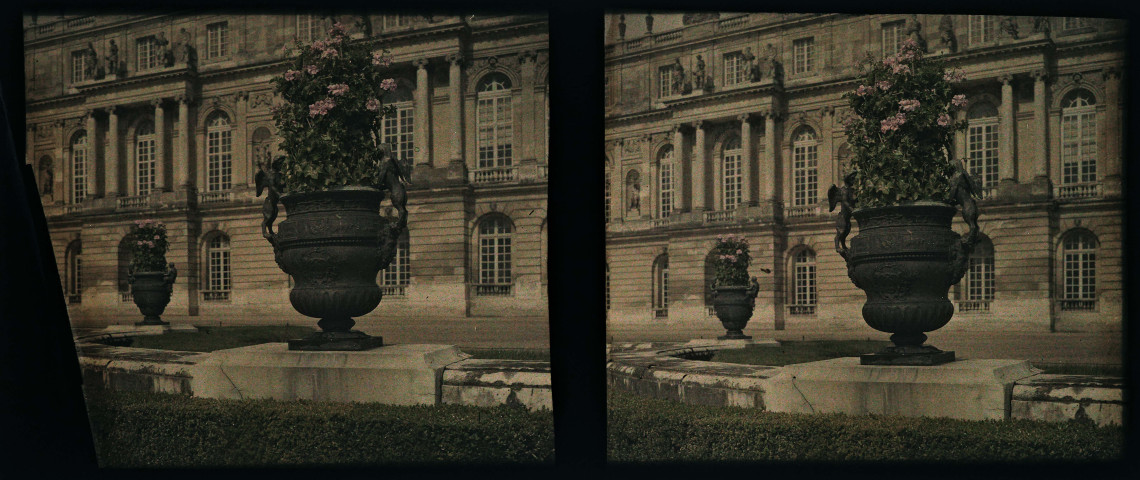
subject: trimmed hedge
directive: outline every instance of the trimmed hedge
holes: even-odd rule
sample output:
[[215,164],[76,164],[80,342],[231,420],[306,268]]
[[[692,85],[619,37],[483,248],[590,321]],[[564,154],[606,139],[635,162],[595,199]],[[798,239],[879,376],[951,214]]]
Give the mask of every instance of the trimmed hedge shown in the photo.
[[385,463],[470,462],[498,463],[513,462],[552,462],[554,458],[553,419],[551,412],[532,412],[510,407],[483,408],[452,405],[428,406],[401,406],[300,401],[248,400],[239,401],[204,399],[165,394],[88,391],[88,407],[101,467],[172,467],[306,465],[364,465]]
[[756,409],[699,406],[638,397],[618,391],[609,394],[608,427],[608,452],[610,461],[738,461],[799,460],[830,461],[845,460],[868,461],[1032,461],[1119,460],[1123,452],[1124,434],[1120,427],[1098,427],[1074,422],[1052,423],[1021,420],[999,421],[972,421],[945,419],[831,414],[795,414],[764,412]]

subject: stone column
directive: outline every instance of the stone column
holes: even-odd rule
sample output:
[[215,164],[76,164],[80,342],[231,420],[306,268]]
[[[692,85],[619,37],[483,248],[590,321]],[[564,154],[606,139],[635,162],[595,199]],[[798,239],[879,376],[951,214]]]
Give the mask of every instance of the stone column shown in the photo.
[[775,133],[775,113],[770,111],[760,113],[765,119],[765,145],[764,166],[760,171],[761,180],[760,199],[767,202],[771,202],[776,200],[776,181],[779,174],[777,153],[779,149]]
[[[535,96],[534,92],[536,60],[536,53],[532,51],[525,51],[519,54],[521,102],[515,109],[515,127],[519,134],[514,141],[514,148],[518,149],[522,163],[534,163],[536,155],[534,146],[536,142]],[[521,118],[521,122],[516,120]]]
[[[232,164],[231,162],[232,174],[231,188],[247,184],[252,177],[251,166],[251,159],[247,148],[249,144],[247,129],[234,127],[233,131]],[[234,104],[236,111],[235,125],[247,125],[249,115],[248,110],[248,103],[249,93],[244,91],[234,94]]]
[[35,135],[35,125],[29,123],[26,127],[26,146],[25,159],[26,163],[37,167],[36,170],[38,173],[38,166],[35,165],[35,157],[34,159],[35,151],[34,147],[35,141],[34,139]]
[[821,127],[818,159],[817,164],[817,192],[815,192],[819,204],[826,209],[826,196],[818,193],[831,185],[842,184],[837,175],[838,167],[836,160],[834,142],[834,109],[830,106],[824,106],[821,110]]
[[686,211],[687,207],[684,202],[684,187],[678,180],[684,178],[683,172],[684,168],[684,150],[683,145],[684,135],[681,129],[681,125],[675,125],[672,127],[673,145],[673,163],[672,180],[674,193],[673,196],[673,208],[675,212]]
[[452,136],[451,143],[452,147],[449,160],[454,164],[461,164],[463,160],[463,127],[462,106],[463,102],[461,66],[464,58],[459,54],[453,54],[446,57],[449,64],[449,106],[452,125]]
[[1045,70],[1039,69],[1031,73],[1034,78],[1034,114],[1036,134],[1035,145],[1037,152],[1037,161],[1033,169],[1034,178],[1047,179],[1049,169],[1048,140],[1048,117],[1047,106],[1048,102],[1046,98],[1047,92],[1046,86],[1047,74]]
[[104,182],[105,198],[113,198],[119,196],[119,172],[120,160],[118,144],[120,140],[119,135],[118,115],[115,106],[107,107],[108,117],[108,128],[106,138],[105,177]]
[[1015,145],[1014,138],[1016,130],[1016,121],[1014,109],[1014,102],[1012,80],[1012,75],[1006,74],[998,78],[1001,83],[1001,107],[999,113],[1000,131],[999,152],[999,174],[1001,183],[1016,182],[1017,168],[1015,156]]
[[413,139],[415,146],[415,164],[431,166],[431,154],[429,130],[431,126],[430,119],[430,92],[429,77],[426,68],[428,59],[417,59],[412,63],[417,67],[416,76],[416,88],[414,94],[414,130]]
[[1120,105],[1120,83],[1121,71],[1115,67],[1107,67],[1103,74],[1105,85],[1105,115],[1106,119],[1103,136],[1098,136],[1098,144],[1105,144],[1105,177],[1116,180],[1120,177],[1121,169],[1121,146],[1124,138],[1120,127],[1121,110]]
[[657,159],[653,154],[652,147],[652,135],[647,134],[642,139],[643,153],[642,157],[650,159],[648,169],[648,178],[643,180],[642,191],[648,194],[642,195],[643,199],[642,218],[657,218],[660,210],[660,190],[659,165]]
[[705,195],[706,191],[706,175],[707,161],[705,149],[705,131],[703,127],[703,121],[694,121],[695,135],[692,157],[692,174],[693,178],[692,191],[692,208],[694,212],[709,210]]
[[742,114],[737,117],[741,124],[741,137],[742,161],[741,165],[742,187],[741,205],[746,206],[755,205],[755,199],[753,193],[751,177],[753,160],[752,153],[752,136],[750,118],[750,114]]
[[166,150],[165,145],[166,141],[165,130],[166,126],[165,117],[165,110],[163,106],[163,99],[159,98],[152,101],[155,110],[154,114],[155,144],[155,150],[154,154],[156,159],[155,166],[155,181],[154,190],[158,192],[167,191],[167,186],[165,182],[166,168]]
[[[95,168],[97,155],[96,140],[97,125],[93,110],[87,110],[85,113],[87,142],[86,162],[85,169],[86,174],[87,194],[88,199],[95,197],[97,190]],[[68,191],[71,192],[71,186],[69,181]]]
[[179,128],[179,140],[177,143],[177,154],[175,155],[173,164],[177,165],[176,176],[174,183],[183,188],[194,186],[191,175],[190,147],[189,149],[191,131],[192,131],[189,118],[189,104],[191,100],[188,96],[181,96],[177,98],[179,104],[178,108]]

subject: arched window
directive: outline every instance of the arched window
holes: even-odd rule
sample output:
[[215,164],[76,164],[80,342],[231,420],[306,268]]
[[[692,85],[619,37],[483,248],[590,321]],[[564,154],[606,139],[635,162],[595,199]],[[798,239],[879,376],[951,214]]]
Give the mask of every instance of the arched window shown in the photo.
[[796,253],[792,260],[792,301],[789,307],[789,315],[814,315],[817,300],[816,289],[816,260],[814,251],[805,248]]
[[793,163],[792,167],[793,199],[793,206],[799,207],[814,206],[818,201],[818,143],[816,135],[810,127],[802,127],[793,137]]
[[479,282],[476,289],[478,295],[509,295],[513,284],[512,267],[512,239],[513,227],[510,221],[506,217],[495,215],[484,219],[478,226],[478,268]]
[[118,291],[122,302],[132,302],[131,291],[128,276],[129,265],[133,257],[133,247],[134,237],[131,235],[127,235],[119,242],[118,249],[117,280]]
[[967,167],[970,174],[979,179],[983,198],[990,197],[999,180],[999,134],[997,110],[990,102],[980,102],[970,108],[967,114],[968,124],[966,150],[967,154]]
[[959,311],[963,312],[976,311],[989,311],[990,303],[994,297],[995,287],[994,252],[992,242],[983,236],[976,246],[968,261],[968,268],[961,286],[962,295],[959,304]]
[[674,150],[672,145],[666,145],[660,152],[658,156],[658,187],[659,193],[658,218],[664,219],[670,216],[673,208],[674,200]]
[[207,240],[205,252],[206,267],[205,272],[206,285],[203,291],[203,301],[218,301],[229,300],[232,287],[232,277],[230,257],[230,240],[228,236],[222,233],[216,233]]
[[68,300],[69,304],[76,304],[81,303],[82,285],[81,263],[82,245],[80,240],[76,240],[69,245],[66,251],[66,264],[65,281]]
[[414,141],[414,119],[413,92],[415,88],[411,83],[404,79],[397,79],[397,89],[385,93],[381,100],[385,106],[389,105],[395,108],[395,112],[382,120],[382,141],[392,145],[397,158],[407,167],[413,165],[415,148]]
[[742,195],[742,161],[741,138],[733,137],[725,143],[722,154],[722,209],[727,210],[735,209],[741,203]]
[[512,166],[513,130],[513,112],[510,80],[506,75],[497,72],[486,75],[478,84],[477,105],[477,131],[478,169],[502,168]]
[[1089,184],[1097,181],[1096,109],[1094,96],[1086,90],[1076,90],[1065,96],[1062,101],[1062,119],[1061,123],[1062,147],[1062,185],[1070,187],[1062,190],[1061,198],[1070,197],[1096,196],[1095,188],[1080,189],[1071,187],[1081,184]]
[[82,203],[87,196],[88,156],[88,149],[87,132],[81,131],[72,136],[71,147],[71,191],[72,195],[71,199],[71,203],[76,204]]
[[223,112],[217,112],[207,120],[206,171],[206,190],[210,192],[226,190],[230,189],[232,184],[232,128],[228,118]]
[[655,318],[663,318],[668,317],[669,291],[669,273],[668,254],[662,254],[655,259],[653,266],[652,293],[653,291],[652,303],[653,313]]
[[1090,311],[1095,309],[1096,291],[1096,261],[1097,239],[1090,231],[1078,230],[1064,236],[1062,242],[1062,288],[1061,311]]
[[410,266],[409,243],[408,232],[405,230],[399,238],[396,244],[396,253],[391,264],[379,273],[382,290],[385,296],[404,296],[406,293],[406,287],[410,282]]
[[135,133],[136,189],[137,195],[148,195],[154,187],[155,181],[156,164],[155,149],[156,140],[153,122],[145,121],[139,124]]

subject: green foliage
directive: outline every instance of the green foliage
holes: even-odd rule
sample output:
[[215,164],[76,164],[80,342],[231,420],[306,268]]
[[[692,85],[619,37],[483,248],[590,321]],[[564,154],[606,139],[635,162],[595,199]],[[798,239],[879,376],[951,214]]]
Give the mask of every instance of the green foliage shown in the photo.
[[852,149],[853,195],[858,207],[866,208],[924,201],[950,202],[950,178],[955,168],[947,153],[952,144],[954,133],[966,128],[966,121],[952,121],[957,109],[965,106],[965,96],[957,93],[956,85],[964,79],[959,71],[947,73],[943,61],[925,58],[915,42],[907,39],[899,53],[877,61],[869,56],[861,65],[864,71],[862,83],[855,91],[844,94],[855,114],[845,125],[849,144]]
[[1056,423],[1023,420],[983,421],[882,416],[851,416],[839,414],[791,414],[732,407],[707,407],[639,397],[619,392],[609,394],[608,427],[608,454],[611,461],[804,461],[1041,461],[1046,462],[1120,459],[1123,453],[1124,433],[1121,427],[1100,427],[1078,422]]
[[711,259],[714,269],[714,286],[747,286],[749,282],[748,269],[751,260],[748,243],[745,237],[730,234],[726,236],[718,236],[717,241],[711,252]]
[[780,347],[760,346],[752,346],[742,349],[729,349],[717,351],[711,360],[716,362],[773,366],[779,366],[845,357],[852,357],[879,351],[892,344],[888,341],[854,340],[826,340],[822,341],[782,341]]
[[300,401],[246,400],[240,401],[203,399],[164,394],[111,392],[92,390],[87,392],[88,408],[101,467],[232,467],[236,466],[355,465],[437,462],[490,463],[554,461],[553,418],[550,412],[532,412],[507,406],[488,408],[452,405],[428,406],[401,406]]
[[136,221],[131,236],[133,243],[131,244],[132,256],[130,263],[131,268],[137,272],[165,272],[167,267],[165,256],[168,247],[167,234],[165,225],[150,219]]
[[204,352],[255,345],[265,343],[285,342],[291,339],[299,339],[315,331],[314,327],[296,326],[242,326],[238,327],[211,327],[195,333],[187,332],[169,332],[162,335],[139,336],[133,338],[132,347],[139,348],[199,352]]
[[339,22],[329,31],[329,39],[316,41],[309,45],[296,44],[299,53],[290,61],[288,71],[272,80],[276,92],[285,100],[284,104],[273,108],[274,119],[283,140],[280,146],[287,155],[281,170],[287,192],[305,192],[325,190],[336,186],[359,185],[371,186],[379,183],[382,118],[395,112],[393,106],[383,106],[381,99],[385,92],[397,88],[394,80],[383,76],[384,69],[391,61],[384,51],[371,52],[363,42],[352,42]]

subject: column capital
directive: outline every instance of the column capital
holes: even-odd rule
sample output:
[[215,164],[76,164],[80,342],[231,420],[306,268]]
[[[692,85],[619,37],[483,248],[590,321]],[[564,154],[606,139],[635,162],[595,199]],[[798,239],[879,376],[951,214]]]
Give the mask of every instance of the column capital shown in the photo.
[[537,57],[537,52],[533,50],[526,50],[519,53],[518,59],[520,64],[526,63],[528,59],[533,63]]
[[180,94],[175,97],[176,101],[181,104],[185,104],[189,105],[189,104],[193,103],[194,99],[190,94]]
[[464,59],[464,55],[457,53],[452,54],[448,54],[445,59],[450,65],[455,66],[462,66]]
[[85,109],[82,113],[80,118],[83,120],[93,119],[96,112],[96,110],[94,109]]
[[670,126],[670,131],[669,129],[670,134],[677,135],[675,134],[680,133],[684,126],[683,124],[675,124]]
[[833,106],[827,105],[821,108],[820,112],[821,118],[827,116],[831,116],[835,114],[835,109]]
[[1047,70],[1042,68],[1043,69],[1035,69],[1030,72],[1030,76],[1037,82],[1044,82],[1048,80],[1049,76]]
[[693,128],[697,130],[702,130],[704,125],[705,121],[701,120],[697,120],[693,122],[692,121]]
[[107,106],[109,107],[104,107],[103,110],[109,115],[115,115],[116,109],[119,107],[115,106]]
[[244,101],[249,99],[249,92],[245,91],[240,91],[234,94],[234,100],[237,101]]
[[418,58],[420,59],[413,60],[412,64],[418,68],[416,69],[422,70],[426,70],[426,66],[427,66],[429,62],[427,58]]
[[1119,68],[1115,66],[1109,66],[1104,69],[1103,74],[1103,80],[1118,80],[1121,76],[1121,72]]
[[736,116],[736,119],[742,123],[749,123],[751,120],[752,114],[748,113],[744,113],[746,114],[740,114]]
[[161,108],[163,103],[164,103],[165,99],[161,98],[157,98],[153,99],[149,102],[151,106],[155,107],[156,108]]
[[1011,84],[1011,83],[1013,79],[1013,75],[1011,74],[1004,74],[1002,75],[1001,75],[997,78],[999,82],[1000,82],[1005,86]]

